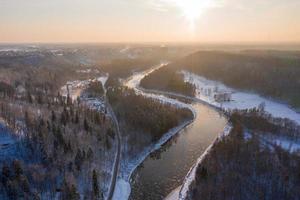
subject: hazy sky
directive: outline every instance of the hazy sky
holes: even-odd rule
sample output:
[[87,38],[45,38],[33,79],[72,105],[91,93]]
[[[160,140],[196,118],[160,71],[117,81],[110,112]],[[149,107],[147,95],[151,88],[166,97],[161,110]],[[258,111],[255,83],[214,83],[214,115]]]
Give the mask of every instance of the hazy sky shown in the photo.
[[291,42],[295,41],[300,42],[300,0],[0,0],[0,42],[175,42],[179,41],[216,42]]

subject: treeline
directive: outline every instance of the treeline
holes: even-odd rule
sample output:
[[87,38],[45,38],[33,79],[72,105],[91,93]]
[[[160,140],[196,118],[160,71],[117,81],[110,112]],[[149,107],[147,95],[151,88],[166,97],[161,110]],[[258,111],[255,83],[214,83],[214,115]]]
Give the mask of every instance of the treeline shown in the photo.
[[157,58],[149,59],[151,58],[137,58],[135,59],[117,59],[113,60],[109,63],[102,66],[101,67],[102,70],[110,74],[110,78],[125,78],[132,74],[133,71],[143,70],[144,69],[149,68],[154,65],[159,63],[159,59]]
[[103,97],[104,93],[104,89],[101,82],[99,81],[92,81],[85,90],[84,93],[89,98],[99,98]]
[[[187,199],[212,199],[233,200],[237,199],[252,200],[260,199],[273,200],[289,199],[294,200],[299,199],[300,195],[300,178],[299,174],[300,166],[300,158],[298,153],[292,153],[274,144],[265,143],[261,138],[262,134],[272,131],[282,130],[283,126],[278,130],[279,126],[271,123],[267,120],[262,120],[261,115],[254,111],[240,112],[231,113],[230,121],[233,126],[230,135],[218,141],[213,148],[197,168],[196,173],[196,178],[190,186]],[[260,121],[259,126],[253,126],[253,123]],[[279,131],[272,134],[282,135]]]
[[0,81],[0,98],[5,98],[7,97],[12,98],[14,96],[15,92],[15,88],[8,84],[4,82]]
[[170,65],[169,68],[184,69],[205,77],[209,79],[220,81],[229,86],[234,88],[256,92],[262,95],[284,101],[297,108],[300,108],[300,84],[299,80],[300,74],[300,60],[299,56],[293,56],[293,52],[282,52],[267,54],[262,51],[261,54],[257,50],[255,53],[251,52],[231,53],[227,52],[207,51],[200,51]]
[[262,134],[266,133],[275,135],[276,136],[281,135],[287,138],[294,140],[300,139],[300,126],[295,122],[289,119],[285,118],[276,118],[271,115],[264,110],[264,106],[262,104],[259,108],[255,108],[243,110],[231,110],[225,111],[230,117],[233,124],[240,123],[244,125],[248,129],[259,132]]
[[108,97],[119,120],[125,124],[130,131],[139,132],[139,134],[148,134],[153,142],[157,140],[170,129],[179,125],[183,121],[192,119],[192,115],[191,111],[187,109],[177,108],[171,105],[165,104],[153,99],[145,97],[141,95],[135,93],[134,90],[124,87],[115,87],[108,90]]
[[194,96],[195,92],[195,86],[189,83],[184,81],[183,76],[183,75],[177,72],[177,71],[167,67],[163,67],[155,71],[149,75],[144,78],[141,82],[141,86],[147,89],[153,89],[166,91],[177,92],[186,95],[190,96]]

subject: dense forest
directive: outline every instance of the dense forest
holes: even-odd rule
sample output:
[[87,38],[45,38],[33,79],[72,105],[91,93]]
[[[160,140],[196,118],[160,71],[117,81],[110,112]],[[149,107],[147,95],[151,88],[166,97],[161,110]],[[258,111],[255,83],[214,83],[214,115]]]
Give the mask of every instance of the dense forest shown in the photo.
[[[196,178],[190,187],[187,199],[212,199],[216,200],[237,199],[253,200],[264,199],[268,200],[295,199],[299,199],[300,177],[299,171],[300,163],[299,152],[290,153],[292,152],[264,139],[272,132],[273,135],[287,137],[283,131],[299,134],[299,127],[295,126],[291,129],[291,124],[279,123],[279,119],[275,120],[265,119],[263,114],[258,110],[254,109],[249,111],[235,111],[230,114],[230,121],[233,126],[229,136],[223,138],[216,143],[213,148],[197,168],[196,173]],[[257,122],[257,127],[253,124]]]
[[125,154],[133,156],[140,152],[145,148],[161,138],[163,134],[169,131],[169,129],[173,128],[188,120],[192,120],[193,116],[190,110],[186,109],[177,108],[171,105],[162,103],[157,100],[151,99],[135,93],[134,90],[121,86],[117,86],[109,89],[107,93],[110,102],[117,116],[122,132],[122,137],[127,146],[126,148],[128,152]]
[[195,91],[195,86],[189,83],[183,81],[183,75],[179,73],[176,72],[176,70],[171,70],[167,67],[163,67],[152,73],[144,78],[141,82],[141,86],[147,89],[165,90],[166,91],[177,92],[185,95],[192,96],[194,95]]
[[157,140],[165,133],[170,129],[178,125],[185,120],[192,119],[192,113],[187,109],[180,109],[168,104],[164,104],[156,100],[150,99],[141,95],[135,93],[134,90],[125,87],[121,87],[111,88],[108,92],[108,96],[111,103],[119,120],[125,124],[129,130],[139,131],[150,135],[152,140],[153,141]]
[[140,58],[138,59],[116,59],[111,61],[111,62],[101,66],[101,69],[106,72],[110,74],[110,78],[125,78],[132,74],[132,72],[146,69],[154,65],[159,63],[159,59]]

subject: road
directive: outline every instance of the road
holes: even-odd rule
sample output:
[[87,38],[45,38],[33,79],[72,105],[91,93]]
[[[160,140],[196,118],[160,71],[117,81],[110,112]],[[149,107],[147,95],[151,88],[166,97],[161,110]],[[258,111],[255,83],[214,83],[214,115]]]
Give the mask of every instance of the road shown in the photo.
[[112,176],[108,193],[107,200],[112,200],[115,188],[119,170],[120,164],[121,146],[121,135],[118,121],[112,108],[108,100],[106,98],[106,104],[108,111],[110,114],[115,125],[117,138],[117,151],[115,157],[114,163]]

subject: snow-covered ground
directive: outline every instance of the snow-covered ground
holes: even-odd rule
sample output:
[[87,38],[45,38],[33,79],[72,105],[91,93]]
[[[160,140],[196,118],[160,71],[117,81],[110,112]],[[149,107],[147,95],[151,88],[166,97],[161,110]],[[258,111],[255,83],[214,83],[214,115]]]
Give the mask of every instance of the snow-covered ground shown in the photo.
[[16,159],[21,159],[25,154],[25,153],[22,148],[22,146],[19,141],[20,138],[18,137],[9,130],[8,129],[5,124],[4,122],[3,124],[1,119],[0,124],[0,168],[4,162],[8,162],[13,160]]
[[6,128],[3,127],[5,126],[0,125],[0,162],[3,163],[7,158],[11,158],[15,157],[16,153],[16,149],[15,147],[16,143],[16,139],[14,138],[13,137]]
[[[265,105],[265,111],[272,115],[273,117],[280,118],[287,118],[296,122],[300,125],[300,113],[298,113],[287,105],[270,100],[260,96],[257,94],[243,92],[232,89],[219,82],[210,80],[187,71],[180,71],[184,76],[184,80],[195,85],[196,87],[196,97],[215,106],[226,109],[247,109],[257,107],[263,104]],[[225,102],[220,103],[215,100],[214,95],[221,92],[231,93],[231,101]]]
[[68,93],[70,97],[72,100],[76,100],[79,96],[80,97],[82,91],[87,88],[89,84],[92,80],[93,79],[88,79],[90,80],[81,80],[69,81],[61,88],[61,92],[62,96],[67,97]]
[[97,69],[86,69],[82,70],[78,70],[75,72],[79,73],[88,74],[90,73],[97,74],[101,72]]
[[[285,150],[290,152],[291,153],[295,153],[295,152],[299,153],[300,151],[300,140],[298,139],[294,139],[289,137],[272,135],[273,134],[267,134],[263,135],[259,135],[260,140],[260,142],[261,140],[263,145],[268,147],[272,150],[274,146],[278,146]],[[248,133],[244,133],[244,137],[247,138],[251,138],[252,136],[252,135]]]

